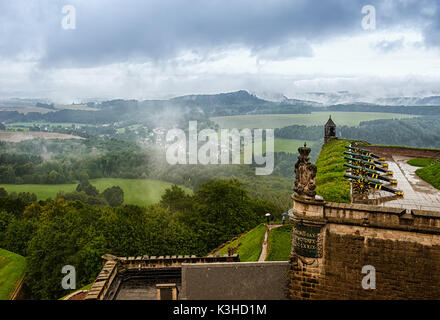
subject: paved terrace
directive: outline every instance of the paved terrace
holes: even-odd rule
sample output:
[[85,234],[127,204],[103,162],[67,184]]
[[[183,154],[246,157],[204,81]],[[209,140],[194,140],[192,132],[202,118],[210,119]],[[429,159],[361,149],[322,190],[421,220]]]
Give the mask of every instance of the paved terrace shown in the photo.
[[389,193],[384,191],[377,191],[370,195],[370,199],[378,200],[377,205],[388,207],[434,211],[438,211],[440,216],[440,191],[417,176],[415,172],[418,168],[410,165],[407,162],[411,157],[399,155],[393,155],[388,159],[389,169],[394,173],[393,177],[397,179],[398,183],[397,186],[391,186],[404,192],[404,197],[393,196]]

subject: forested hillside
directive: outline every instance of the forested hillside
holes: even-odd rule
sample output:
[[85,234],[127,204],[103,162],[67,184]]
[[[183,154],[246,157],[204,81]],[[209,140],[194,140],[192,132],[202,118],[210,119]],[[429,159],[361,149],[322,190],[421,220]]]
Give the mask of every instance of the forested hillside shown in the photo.
[[[165,193],[160,203],[146,208],[134,206],[125,206],[116,208],[92,206],[80,201],[68,201],[61,199],[54,201],[26,202],[22,199],[11,199],[6,195],[0,195],[0,247],[27,257],[28,265],[28,275],[25,281],[31,291],[32,299],[54,299],[66,294],[59,285],[61,268],[68,264],[77,266],[77,286],[80,287],[92,282],[101,268],[101,254],[110,253],[118,256],[159,255],[180,255],[193,254],[202,256],[229,239],[263,222],[265,212],[282,212],[282,209],[267,201],[250,197],[237,180],[219,180],[201,185],[193,196],[188,194],[175,185]],[[50,273],[46,268],[50,265]]]

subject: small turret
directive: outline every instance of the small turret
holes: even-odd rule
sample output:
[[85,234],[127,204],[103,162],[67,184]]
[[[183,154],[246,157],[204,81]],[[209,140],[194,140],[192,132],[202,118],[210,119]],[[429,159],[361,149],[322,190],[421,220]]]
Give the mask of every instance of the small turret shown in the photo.
[[337,139],[336,134],[336,125],[331,118],[331,114],[329,118],[329,119],[325,125],[325,130],[324,143],[327,143],[331,141],[332,140]]

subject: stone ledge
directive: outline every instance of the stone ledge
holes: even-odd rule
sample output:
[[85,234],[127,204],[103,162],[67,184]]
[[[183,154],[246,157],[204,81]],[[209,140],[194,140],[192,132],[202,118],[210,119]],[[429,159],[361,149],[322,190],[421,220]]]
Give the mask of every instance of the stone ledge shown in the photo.
[[289,266],[291,262],[287,261],[264,261],[260,262],[227,262],[205,263],[193,263],[195,264],[187,263],[183,263],[181,267],[185,267],[189,266],[192,268],[206,268],[207,266],[211,266],[219,268],[229,268],[248,267],[250,266],[263,267],[266,265],[270,265]]
[[423,210],[418,210],[414,209],[410,211],[413,216],[419,217],[423,217],[434,218],[440,219],[440,212]]
[[326,202],[324,206],[326,210],[327,208],[340,209],[346,209],[358,211],[362,211],[376,213],[384,213],[389,214],[402,215],[406,213],[406,209],[389,207],[375,206],[374,205],[362,204],[339,203],[333,202]]

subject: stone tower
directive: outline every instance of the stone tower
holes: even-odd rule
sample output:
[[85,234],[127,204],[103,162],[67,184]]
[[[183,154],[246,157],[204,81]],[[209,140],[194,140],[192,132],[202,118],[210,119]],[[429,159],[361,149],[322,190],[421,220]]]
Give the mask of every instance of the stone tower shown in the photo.
[[325,126],[325,130],[324,143],[327,143],[331,141],[332,140],[337,139],[336,134],[336,125],[331,118],[331,114]]

